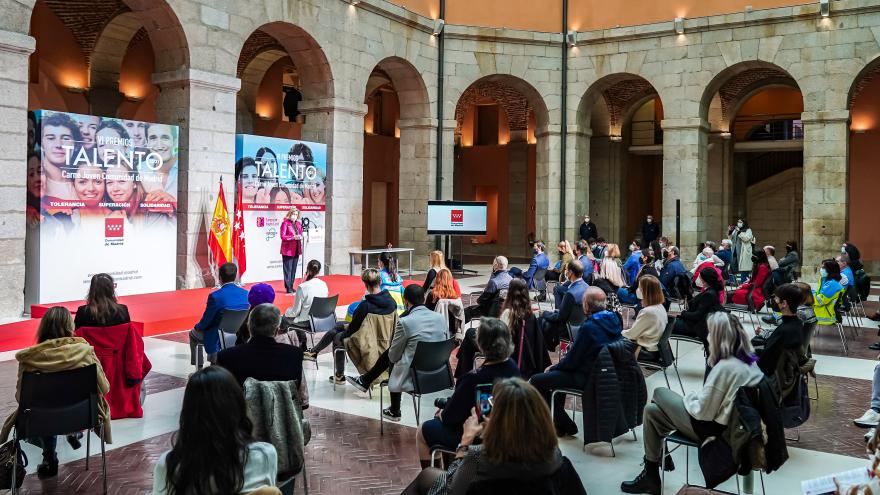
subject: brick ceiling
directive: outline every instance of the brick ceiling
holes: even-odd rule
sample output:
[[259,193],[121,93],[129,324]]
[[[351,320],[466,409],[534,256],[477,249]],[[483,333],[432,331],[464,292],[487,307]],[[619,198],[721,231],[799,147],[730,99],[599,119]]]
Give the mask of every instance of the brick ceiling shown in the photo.
[[258,29],[252,33],[244,43],[239,59],[237,67],[237,76],[241,77],[246,67],[258,54],[271,50],[277,50],[283,52],[287,51],[274,37],[263,31]]
[[656,91],[648,81],[640,78],[631,78],[616,83],[603,92],[603,97],[608,109],[611,128],[620,126],[623,115],[630,106],[636,101],[648,96],[657,94]]
[[874,67],[863,73],[851,91],[849,102],[849,108],[852,110],[858,97],[863,90],[870,85],[873,80],[880,75],[880,64],[875,64]]
[[738,74],[734,76],[722,85],[719,91],[722,109],[722,116],[725,120],[729,120],[732,116],[729,114],[733,107],[755,84],[769,79],[786,80],[796,87],[794,80],[785,72],[777,69],[769,68],[754,68]]
[[78,43],[88,62],[97,40],[106,25],[117,15],[130,11],[129,7],[120,0],[105,0],[101,1],[89,0],[42,0],[70,31]]
[[490,99],[503,108],[508,120],[509,130],[514,131],[527,130],[529,115],[532,109],[526,97],[516,89],[505,84],[493,81],[481,81],[472,85],[463,93],[456,107],[455,116],[457,123],[456,133],[460,135],[463,118],[469,107],[476,104],[481,100]]

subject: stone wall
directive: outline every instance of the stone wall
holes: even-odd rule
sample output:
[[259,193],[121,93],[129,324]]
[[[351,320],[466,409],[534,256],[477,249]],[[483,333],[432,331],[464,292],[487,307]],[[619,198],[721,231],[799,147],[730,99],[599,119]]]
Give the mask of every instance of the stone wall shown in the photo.
[[[445,29],[444,121],[437,122],[437,38],[431,34],[435,22],[382,0],[363,0],[355,6],[341,0],[253,1],[189,0],[124,1],[147,30],[158,58],[154,82],[162,88],[157,114],[161,120],[181,126],[181,188],[178,276],[180,287],[197,287],[205,284],[204,269],[195,257],[221,175],[232,184],[233,135],[248,119],[237,106],[239,56],[249,36],[260,28],[273,35],[293,60],[303,81],[303,138],[329,144],[327,272],[348,273],[348,250],[361,244],[363,118],[367,83],[373,69],[389,59],[401,61],[390,68],[401,99],[400,240],[424,253],[434,243],[423,232],[427,199],[452,197],[455,112],[460,96],[476,81],[499,81],[524,95],[537,120],[536,236],[543,239],[574,238],[583,210],[608,210],[589,195],[603,184],[589,184],[591,156],[603,157],[604,151],[591,152],[592,127],[584,101],[594,102],[603,80],[643,79],[661,99],[664,111],[664,192],[663,225],[674,225],[674,198],[682,201],[682,249],[690,253],[701,240],[718,237],[717,229],[729,222],[729,190],[710,179],[716,170],[726,170],[717,135],[728,130],[724,109],[736,107],[716,97],[723,85],[748,68],[768,68],[790,77],[803,93],[805,108],[803,250],[808,266],[834,251],[845,236],[848,117],[848,95],[860,72],[880,55],[880,4],[867,0],[837,2],[831,19],[821,19],[816,1],[808,5],[685,20],[685,34],[676,36],[669,22],[579,33],[578,47],[568,49],[567,163],[561,163],[561,35],[449,25]],[[5,201],[0,209],[0,269],[6,282],[0,295],[0,316],[20,315],[24,277],[24,135],[27,94],[27,58],[35,43],[26,33],[34,0],[0,0],[0,103],[5,115],[0,150]],[[438,171],[435,151],[437,126],[442,126],[443,161]]]

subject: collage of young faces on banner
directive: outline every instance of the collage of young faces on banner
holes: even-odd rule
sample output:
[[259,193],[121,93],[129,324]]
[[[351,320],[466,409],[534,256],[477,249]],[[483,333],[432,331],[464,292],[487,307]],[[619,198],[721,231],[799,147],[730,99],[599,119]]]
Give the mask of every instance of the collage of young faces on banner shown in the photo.
[[246,250],[246,270],[242,275],[242,282],[280,280],[282,273],[282,259],[280,253],[280,226],[292,206],[297,208],[303,229],[304,252],[295,276],[300,278],[303,260],[315,259],[324,264],[324,243],[326,199],[326,145],[302,141],[250,135],[237,135],[235,173],[237,193],[240,200]]
[[169,125],[52,111],[41,110],[29,113],[27,173],[27,265],[26,296],[28,304],[82,299],[92,274],[105,271],[115,277],[120,295],[174,290],[176,270],[176,222],[178,183],[178,127]]

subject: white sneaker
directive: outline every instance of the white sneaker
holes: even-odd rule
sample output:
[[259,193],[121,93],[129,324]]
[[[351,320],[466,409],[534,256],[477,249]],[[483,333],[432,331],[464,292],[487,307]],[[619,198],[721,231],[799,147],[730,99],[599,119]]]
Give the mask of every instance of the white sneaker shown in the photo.
[[880,414],[872,409],[868,409],[860,418],[853,420],[854,424],[861,427],[876,427],[880,421]]

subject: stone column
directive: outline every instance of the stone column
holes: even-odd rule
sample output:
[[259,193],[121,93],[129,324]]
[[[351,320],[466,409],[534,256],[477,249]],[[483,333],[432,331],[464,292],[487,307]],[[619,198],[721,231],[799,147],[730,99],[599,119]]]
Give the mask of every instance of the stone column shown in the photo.
[[847,193],[849,110],[806,112],[801,115],[804,126],[803,173],[803,220],[802,273],[804,277],[811,277],[817,273],[819,261],[839,253],[841,244],[846,240]]
[[[574,131],[569,134],[567,142],[569,149],[567,153],[569,160],[568,168],[571,179],[569,183],[572,188],[568,197],[573,209],[569,214],[573,219],[574,225],[573,231],[570,235],[570,240],[575,243],[579,238],[579,227],[582,222],[584,214],[590,212],[590,190],[591,156],[591,147],[592,129],[584,128],[579,131]],[[569,125],[570,130],[575,126]]]
[[589,185],[589,211],[592,220],[597,226],[598,235],[610,242],[619,242],[619,229],[623,212],[622,178],[623,168],[621,157],[624,151],[622,142],[614,142],[607,136],[592,138],[590,148],[590,160],[588,181]]
[[[27,131],[28,73],[28,58],[35,48],[35,39],[25,34],[4,31],[0,31],[0,92],[3,96],[0,107],[3,117],[0,121],[0,254],[0,279],[4,280],[0,288],[0,319],[22,317],[23,305],[23,294],[25,282],[25,231]],[[28,260],[35,264],[39,260]]]
[[176,71],[154,74],[152,79],[161,91],[156,107],[158,122],[180,126],[179,143],[178,238],[177,263],[178,289],[201,287],[215,280],[210,272],[206,243],[220,178],[222,177],[228,206],[231,211],[234,201],[234,174],[236,119],[236,95],[240,87],[240,80],[226,75],[191,69],[181,69]]
[[413,247],[417,255],[425,255],[434,247],[433,236],[427,236],[427,200],[435,198],[436,176],[436,119],[422,118],[420,119],[404,119],[399,121],[400,137],[399,209],[399,241],[401,247]]
[[732,157],[732,142],[729,136],[725,137],[720,134],[711,134],[708,139],[708,179],[707,190],[708,206],[706,230],[707,234],[707,240],[720,241],[726,234],[726,226],[734,220],[732,209],[733,176],[731,163]]
[[[559,156],[559,148],[561,139],[559,125],[551,125],[550,129],[536,134],[537,141],[536,160],[536,212],[535,216],[536,238],[550,245],[554,244],[561,238],[560,225],[560,184],[561,170]],[[567,210],[566,216],[574,214]]]
[[349,250],[361,248],[362,239],[363,177],[363,119],[367,109],[366,104],[338,99],[303,101],[298,108],[305,117],[302,133],[303,140],[327,144],[326,212],[325,269],[326,274],[348,274],[350,269]]
[[[663,224],[664,233],[672,242],[677,242],[683,258],[689,259],[695,256],[699,243],[707,239],[706,220],[708,212],[707,188],[707,168],[708,128],[706,124],[698,119],[665,119],[661,124],[664,132],[663,161]],[[680,200],[680,233],[676,241],[676,200]]]

